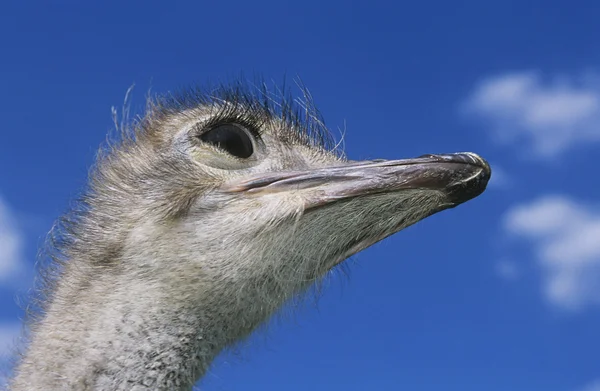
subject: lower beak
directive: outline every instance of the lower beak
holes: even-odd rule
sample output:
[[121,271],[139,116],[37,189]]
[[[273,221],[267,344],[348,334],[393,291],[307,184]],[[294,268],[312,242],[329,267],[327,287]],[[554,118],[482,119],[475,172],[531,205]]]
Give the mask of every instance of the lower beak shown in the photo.
[[340,200],[381,193],[390,193],[411,189],[419,189],[436,190],[444,193],[448,202],[447,207],[452,207],[467,201],[479,195],[484,191],[491,176],[490,165],[476,153],[463,153],[435,155],[426,155],[412,159],[367,161],[361,162],[349,162],[343,165],[304,171],[274,172],[232,183],[226,184],[222,190],[226,192],[240,192],[261,194],[309,190],[313,190],[308,200],[307,210]]

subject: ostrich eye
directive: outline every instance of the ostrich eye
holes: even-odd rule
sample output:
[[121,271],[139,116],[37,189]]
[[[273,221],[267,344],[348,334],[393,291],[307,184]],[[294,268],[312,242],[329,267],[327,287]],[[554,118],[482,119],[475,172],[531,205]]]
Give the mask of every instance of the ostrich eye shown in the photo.
[[234,124],[222,124],[224,125],[219,125],[201,134],[199,138],[206,143],[210,143],[236,157],[245,159],[250,157],[253,153],[253,144],[249,134],[246,130]]

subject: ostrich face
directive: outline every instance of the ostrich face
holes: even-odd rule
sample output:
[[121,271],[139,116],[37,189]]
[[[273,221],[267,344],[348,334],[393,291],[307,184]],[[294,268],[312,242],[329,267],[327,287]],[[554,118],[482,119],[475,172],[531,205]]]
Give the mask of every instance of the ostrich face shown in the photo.
[[[173,211],[168,228],[162,228],[158,236],[145,239],[158,243],[168,252],[161,256],[171,259],[167,267],[180,274],[177,280],[195,283],[201,275],[206,279],[201,286],[254,287],[286,299],[316,280],[349,256],[436,212],[453,207],[478,195],[485,189],[490,173],[489,165],[476,154],[429,155],[413,159],[385,161],[350,161],[319,145],[293,122],[287,122],[269,112],[242,105],[223,104],[218,106],[199,106],[162,122],[161,140],[157,144],[169,162],[161,161],[173,171],[166,180],[161,203]],[[177,189],[178,194],[166,190]]]
[[[413,159],[351,162],[326,146],[325,128],[315,115],[308,114],[300,120],[283,110],[277,112],[251,97],[239,102],[225,99],[195,102],[187,107],[154,107],[133,131],[133,138],[127,139],[101,159],[91,181],[90,224],[104,227],[114,225],[117,229],[99,231],[97,235],[105,235],[106,248],[116,249],[117,232],[122,233],[121,251],[123,278],[140,279],[142,288],[160,290],[173,302],[184,295],[191,305],[209,304],[213,308],[230,308],[230,316],[248,317],[241,323],[243,330],[231,333],[237,336],[250,330],[285,301],[317,280],[349,256],[436,212],[459,205],[484,191],[491,174],[488,164],[476,154],[429,155]],[[95,209],[114,213],[94,213]]]

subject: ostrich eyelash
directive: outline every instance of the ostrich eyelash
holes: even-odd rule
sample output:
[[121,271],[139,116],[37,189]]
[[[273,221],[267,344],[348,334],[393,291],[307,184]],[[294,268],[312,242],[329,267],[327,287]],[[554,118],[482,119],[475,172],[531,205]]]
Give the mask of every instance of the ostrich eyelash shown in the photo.
[[240,125],[250,132],[255,139],[260,139],[264,130],[264,126],[271,118],[264,113],[252,108],[246,108],[238,104],[233,104],[225,103],[214,109],[215,113],[209,113],[209,119],[196,123],[193,128],[196,137],[217,126],[230,123]]

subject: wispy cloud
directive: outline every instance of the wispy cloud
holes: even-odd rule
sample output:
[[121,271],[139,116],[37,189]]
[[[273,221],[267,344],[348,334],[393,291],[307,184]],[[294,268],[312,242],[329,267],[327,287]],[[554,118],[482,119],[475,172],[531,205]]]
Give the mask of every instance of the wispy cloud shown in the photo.
[[492,130],[497,140],[507,143],[525,142],[530,147],[528,151],[538,156],[547,157],[555,156],[579,144],[587,142],[600,142],[600,81],[593,76],[573,77],[556,77],[546,80],[538,72],[520,72],[495,76],[479,81],[462,107],[466,114],[482,119]]
[[577,310],[589,305],[600,305],[600,210],[584,205],[564,196],[547,196],[525,204],[519,205],[510,210],[505,217],[504,228],[513,235],[518,235],[530,241],[534,254],[542,269],[544,280],[543,293],[550,303],[565,309]]
[[18,322],[11,322],[9,323],[0,323],[0,358],[5,358],[12,354],[12,350],[21,332],[21,324]]
[[21,276],[25,268],[25,264],[24,260],[23,251],[24,240],[23,235],[17,224],[13,214],[6,203],[0,197],[0,284],[5,284],[11,282],[16,276]]
[[493,168],[493,174],[488,185],[491,189],[505,189],[510,188],[513,183],[513,179],[511,175],[500,166],[494,162],[490,163]]
[[600,391],[600,379],[599,379],[587,385],[583,388],[578,391]]
[[7,386],[9,374],[9,364],[15,351],[14,349],[18,341],[18,339],[21,334],[21,324],[17,322],[11,322],[7,323],[0,323],[0,389],[3,389]]
[[496,263],[496,271],[498,275],[502,278],[506,280],[513,281],[519,278],[521,274],[520,270],[518,266],[515,262],[508,260],[502,260]]

